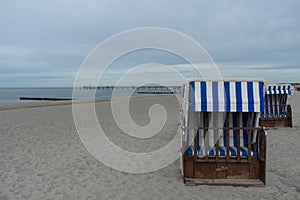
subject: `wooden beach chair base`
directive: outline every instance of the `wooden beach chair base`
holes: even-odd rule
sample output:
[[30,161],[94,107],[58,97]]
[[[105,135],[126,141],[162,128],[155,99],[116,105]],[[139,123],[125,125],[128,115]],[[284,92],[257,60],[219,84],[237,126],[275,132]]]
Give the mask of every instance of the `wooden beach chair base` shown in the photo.
[[184,169],[185,167],[184,175],[185,173],[184,182],[187,185],[211,185],[246,186],[244,187],[253,186],[265,186],[265,161],[261,160],[257,158],[252,158],[251,163],[237,163],[233,162],[231,163],[221,162],[217,163],[213,162],[200,162],[194,161],[194,157],[186,157],[185,164]]
[[292,114],[291,107],[289,104],[287,107],[287,118],[261,118],[260,121],[260,126],[263,127],[293,127],[292,120]]
[[266,183],[266,139],[265,132],[261,129],[260,140],[260,153],[259,157],[243,158],[241,157],[239,161],[235,158],[219,158],[217,161],[214,157],[200,158],[193,156],[189,156],[185,153],[182,157],[183,161],[183,180],[186,185],[213,185],[236,186],[243,186],[247,187],[252,186],[264,186]]
[[264,184],[261,180],[255,179],[194,179],[186,178],[185,181],[186,181],[185,184],[188,185],[194,186],[195,185],[203,185],[222,186],[236,186],[251,187],[255,186],[256,187],[263,187],[264,185]]

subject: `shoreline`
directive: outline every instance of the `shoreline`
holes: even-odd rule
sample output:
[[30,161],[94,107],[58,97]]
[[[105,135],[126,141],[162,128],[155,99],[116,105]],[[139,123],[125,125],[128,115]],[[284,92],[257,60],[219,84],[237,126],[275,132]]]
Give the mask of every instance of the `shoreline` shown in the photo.
[[[95,101],[93,100],[83,99],[77,100],[73,100],[53,101],[49,101],[29,102],[12,103],[8,104],[0,104],[0,111],[3,110],[11,110],[22,109],[33,108],[42,107],[55,106],[68,105],[72,105],[73,103],[78,104],[91,103],[95,102],[96,103],[108,101],[112,101],[121,100],[128,97],[115,97],[113,98],[95,99]],[[144,96],[131,96],[131,98],[145,98],[149,97],[149,98],[153,97],[166,96],[171,96],[175,95],[177,96],[180,94],[174,94],[176,93],[172,94],[156,94]]]

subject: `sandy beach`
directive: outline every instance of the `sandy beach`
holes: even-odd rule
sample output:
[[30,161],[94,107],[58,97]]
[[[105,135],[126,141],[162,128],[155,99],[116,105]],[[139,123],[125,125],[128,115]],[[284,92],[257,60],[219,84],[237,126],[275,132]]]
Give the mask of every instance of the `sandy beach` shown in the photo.
[[[117,171],[106,166],[94,158],[86,149],[80,141],[72,116],[72,106],[69,102],[51,103],[35,103],[16,105],[6,105],[0,107],[0,200],[20,199],[73,199],[88,200],[107,199],[221,199],[300,199],[300,154],[299,150],[300,134],[300,95],[297,93],[289,99],[293,110],[293,128],[273,128],[268,130],[267,143],[267,183],[266,187],[261,187],[199,186],[185,186],[182,181],[178,159],[167,167],[155,172],[140,174],[131,174]],[[102,127],[115,144],[129,151],[138,152],[149,152],[160,148],[169,142],[177,133],[179,122],[179,103],[173,95],[164,95],[154,97],[136,97],[131,102],[131,114],[136,123],[142,125],[147,125],[150,119],[147,113],[150,106],[154,104],[160,104],[165,107],[168,115],[167,121],[161,132],[151,138],[139,140],[124,134],[115,124],[111,114],[109,101],[96,102],[97,115]]]

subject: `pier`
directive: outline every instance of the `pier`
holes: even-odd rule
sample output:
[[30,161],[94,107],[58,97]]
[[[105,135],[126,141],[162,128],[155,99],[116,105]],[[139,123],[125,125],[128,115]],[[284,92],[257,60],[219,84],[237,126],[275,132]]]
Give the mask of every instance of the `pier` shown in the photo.
[[147,94],[166,94],[175,93],[179,93],[181,89],[181,86],[154,86],[148,85],[150,86],[84,86],[80,87],[83,89],[92,90],[104,90],[123,89],[133,89],[137,90],[138,93],[143,94],[149,93]]

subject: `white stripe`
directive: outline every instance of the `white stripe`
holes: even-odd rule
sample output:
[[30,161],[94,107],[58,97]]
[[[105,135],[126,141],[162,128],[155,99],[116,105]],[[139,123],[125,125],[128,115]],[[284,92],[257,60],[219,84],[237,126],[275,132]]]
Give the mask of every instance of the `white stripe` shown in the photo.
[[[198,141],[199,145],[201,148],[202,149],[204,149],[204,129],[199,129],[199,135],[200,141]],[[204,122],[203,124],[204,116],[204,112],[200,112],[199,115],[200,115],[199,120],[199,127],[204,127]]]
[[248,99],[247,86],[247,82],[241,82],[242,98],[242,110],[243,112],[247,112],[249,111],[248,108]]
[[[255,120],[254,127],[259,127],[259,118],[260,118],[259,114],[256,114],[256,117],[252,120]],[[257,134],[258,131],[256,130],[255,129],[252,137],[252,144],[256,142]],[[254,123],[252,122],[251,121],[252,124],[251,125]]]
[[[244,139],[243,135],[244,135],[243,131],[244,130],[240,131],[240,146],[243,146],[244,144]],[[238,126],[243,127],[244,127],[243,124],[242,112],[240,113],[238,113],[240,120],[240,125]],[[246,125],[245,129],[247,127],[247,123]]]
[[[234,146],[233,134],[233,130],[229,130],[229,146]],[[233,113],[229,113],[229,127],[233,127]]]
[[253,90],[254,106],[254,112],[260,112],[260,103],[261,103],[263,102],[260,102],[259,91],[259,83],[257,82],[253,82]]
[[229,82],[230,86],[230,111],[232,112],[236,112],[236,92],[235,87],[236,89],[235,84],[235,82]]
[[206,82],[207,99],[207,111],[212,111],[213,109],[213,102],[212,87],[212,82]]
[[[215,144],[214,139],[214,131],[213,129],[209,129],[208,132],[208,141],[209,139],[208,146],[210,147],[214,147]],[[215,120],[214,113],[209,113],[210,117],[211,115],[209,123],[209,127],[214,127],[214,122]]]
[[219,112],[225,112],[225,99],[224,86],[224,82],[218,82],[218,96],[219,108]]
[[201,111],[201,103],[200,88],[200,82],[196,82],[194,83],[195,85],[195,111]]
[[[225,120],[226,114],[224,112],[220,112],[219,114],[218,112],[218,123],[217,127],[223,127]],[[224,145],[224,141],[223,130],[218,130],[218,136],[219,142],[219,146],[223,146]]]
[[274,96],[276,95],[272,95],[271,97],[272,101],[272,108],[271,112],[272,110],[271,117],[275,117],[275,97]]

